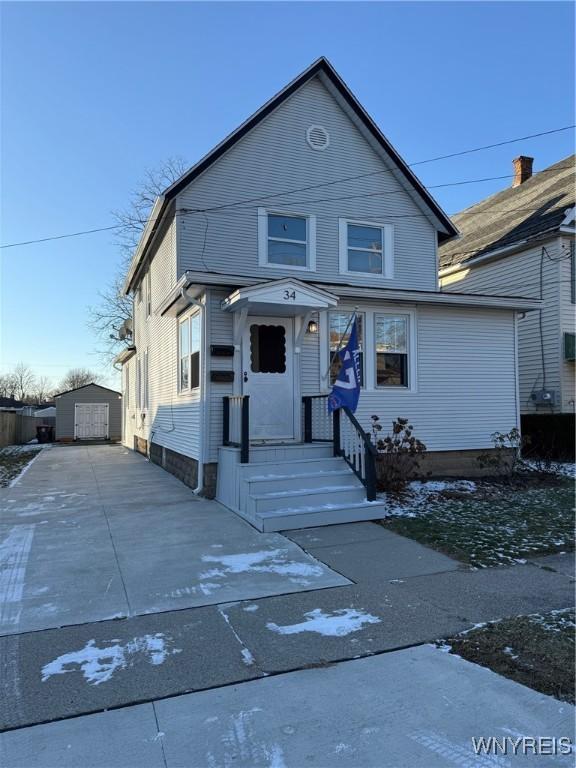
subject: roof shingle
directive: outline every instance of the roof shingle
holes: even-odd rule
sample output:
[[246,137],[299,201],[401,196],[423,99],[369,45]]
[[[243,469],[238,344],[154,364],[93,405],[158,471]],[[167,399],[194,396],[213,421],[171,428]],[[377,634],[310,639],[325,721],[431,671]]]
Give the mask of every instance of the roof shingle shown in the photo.
[[452,220],[461,232],[461,238],[443,244],[439,249],[440,267],[444,269],[453,265],[463,263],[506,246],[535,237],[558,228],[564,219],[568,210],[575,205],[575,164],[576,156],[572,155],[534,175],[531,179],[516,187],[510,187],[485,199],[454,216]]

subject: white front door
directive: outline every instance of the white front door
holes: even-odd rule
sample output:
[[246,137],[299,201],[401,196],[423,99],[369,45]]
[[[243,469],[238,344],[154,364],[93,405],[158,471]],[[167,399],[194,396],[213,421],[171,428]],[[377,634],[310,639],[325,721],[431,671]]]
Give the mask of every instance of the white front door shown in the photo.
[[75,403],[75,437],[78,439],[106,439],[108,436],[108,419],[109,405],[106,403]]
[[242,393],[250,396],[250,439],[261,440],[294,439],[294,399],[293,318],[255,317],[248,316],[243,338],[242,373]]

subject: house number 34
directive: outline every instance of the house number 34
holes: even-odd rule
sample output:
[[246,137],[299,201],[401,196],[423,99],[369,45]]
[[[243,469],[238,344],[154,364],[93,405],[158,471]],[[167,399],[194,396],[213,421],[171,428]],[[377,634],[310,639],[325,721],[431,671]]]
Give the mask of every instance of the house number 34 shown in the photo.
[[285,290],[284,293],[284,300],[295,300],[296,298],[296,294],[295,290],[289,291],[291,290]]

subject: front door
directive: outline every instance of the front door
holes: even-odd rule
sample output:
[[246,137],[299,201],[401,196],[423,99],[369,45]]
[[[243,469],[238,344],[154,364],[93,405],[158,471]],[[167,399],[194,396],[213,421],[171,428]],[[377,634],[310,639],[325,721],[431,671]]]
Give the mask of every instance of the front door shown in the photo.
[[244,331],[243,344],[243,366],[242,370],[243,394],[250,396],[250,438],[257,440],[294,439],[294,380],[293,357],[293,322],[291,318],[249,317]]

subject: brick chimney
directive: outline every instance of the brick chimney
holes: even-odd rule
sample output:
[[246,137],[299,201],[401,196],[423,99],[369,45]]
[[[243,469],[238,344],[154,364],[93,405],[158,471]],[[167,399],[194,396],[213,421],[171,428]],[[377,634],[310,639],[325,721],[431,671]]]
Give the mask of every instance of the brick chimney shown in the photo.
[[513,160],[514,176],[512,187],[517,187],[519,186],[531,178],[534,158],[526,156],[519,156]]

